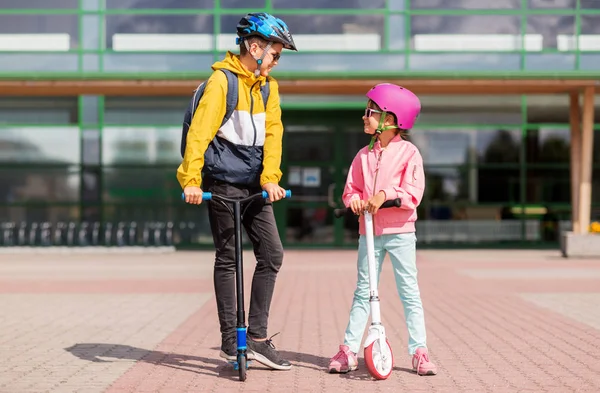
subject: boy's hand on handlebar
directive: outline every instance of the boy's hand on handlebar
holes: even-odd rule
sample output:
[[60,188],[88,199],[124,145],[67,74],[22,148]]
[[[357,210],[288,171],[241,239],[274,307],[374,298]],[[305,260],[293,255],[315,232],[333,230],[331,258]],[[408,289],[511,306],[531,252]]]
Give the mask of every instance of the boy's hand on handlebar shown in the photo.
[[384,192],[380,191],[368,200],[365,207],[368,212],[374,215],[385,201],[386,196]]
[[267,192],[269,197],[269,201],[272,202],[278,201],[284,198],[286,194],[286,193],[285,189],[274,183],[267,183],[262,186],[263,190]]
[[203,192],[201,188],[196,186],[189,186],[184,188],[185,202],[190,204],[194,204],[198,205],[202,203],[202,196]]
[[355,215],[361,215],[363,212],[365,208],[365,201],[359,199],[355,199],[350,202],[350,208]]

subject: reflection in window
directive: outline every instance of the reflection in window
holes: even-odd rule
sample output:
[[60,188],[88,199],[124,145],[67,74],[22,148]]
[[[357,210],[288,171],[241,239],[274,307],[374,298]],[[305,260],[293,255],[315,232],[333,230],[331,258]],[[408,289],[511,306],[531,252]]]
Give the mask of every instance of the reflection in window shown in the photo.
[[78,0],[54,0],[50,3],[46,0],[2,0],[2,8],[9,9],[74,9],[78,9]]
[[385,7],[385,0],[329,0],[325,2],[321,0],[304,0],[300,2],[293,0],[272,0],[272,4],[275,9],[279,8],[283,9],[290,8],[299,8],[322,9],[337,9],[341,8],[352,9],[380,9]]
[[[514,203],[520,201],[520,171],[518,167],[509,167],[502,169],[494,169],[483,167],[438,167],[425,165],[426,187],[424,199],[429,203],[440,203],[444,204],[453,203],[471,204],[484,203],[496,203],[509,202]],[[450,219],[441,216],[442,212],[438,212],[436,219]]]
[[570,159],[570,131],[567,129],[540,128],[538,129],[531,129],[527,130],[526,143],[526,154],[527,162],[532,163],[547,163],[551,164],[562,163],[569,163]]
[[570,36],[575,34],[575,16],[553,15],[527,15],[527,34],[540,34],[543,38],[543,48],[545,49],[550,48],[555,49],[559,48],[558,43],[558,35],[568,35]]
[[329,129],[322,129],[316,132],[311,132],[307,127],[303,127],[297,130],[290,124],[286,124],[285,141],[286,146],[290,147],[287,151],[287,159],[290,161],[327,161],[332,159],[334,152],[334,139],[333,130]]
[[103,129],[102,147],[103,151],[102,158],[104,164],[146,164],[169,163],[178,164],[181,160],[180,150],[181,132],[181,127],[160,128],[148,127],[107,127]]
[[458,70],[463,71],[467,70],[480,71],[515,71],[521,68],[520,61],[522,57],[518,54],[487,54],[483,53],[463,54],[419,54],[410,54],[410,70],[427,71],[425,70],[453,71]]
[[149,168],[142,168],[138,169],[128,168],[103,168],[103,187],[104,192],[103,199],[109,202],[142,202],[159,201],[162,203],[169,203],[180,202],[181,188],[176,178],[174,168],[165,169]]
[[[384,34],[384,15],[320,15],[316,17],[312,15],[285,15],[284,19],[290,30],[294,36],[297,34],[369,34],[373,33],[378,34],[382,38]],[[221,17],[221,33],[233,33],[232,27],[236,25],[240,18],[239,16],[230,15]]]
[[457,165],[466,164],[470,165],[481,164],[518,163],[520,155],[520,130],[509,130],[505,129],[495,130],[455,129],[442,129],[426,130],[416,129],[410,133],[410,139],[419,149],[426,165]]
[[[213,15],[152,15],[106,15],[106,44],[108,48],[113,48],[115,39],[120,45],[114,50],[135,50],[135,43],[134,39],[138,40],[140,44],[146,46],[151,44],[152,39],[147,39],[142,35],[149,34],[160,34],[164,35],[173,34],[213,34]],[[142,36],[130,37],[131,34],[137,34]],[[211,48],[197,48],[206,50]]]
[[[0,34],[5,34],[0,45],[0,49],[5,50],[47,50],[64,51],[77,48],[79,44],[78,35],[78,15],[0,15]],[[40,36],[10,36],[14,34],[38,35]]]
[[411,0],[410,3],[412,9],[508,9],[521,8],[521,0],[496,0],[492,1],[470,0]]
[[33,170],[30,168],[22,168],[0,169],[0,199],[0,203],[7,203],[37,201],[46,203],[50,202],[74,202],[79,200],[79,190],[80,182],[78,169],[75,167],[66,167],[59,169],[53,169],[37,168]]
[[189,8],[200,9],[213,8],[214,0],[106,0],[106,7],[109,9],[166,9]]
[[600,15],[581,15],[581,34],[585,35],[588,34],[600,34]]
[[[221,0],[220,4],[221,8],[263,8],[265,5],[265,0]],[[240,20],[242,16],[240,13]],[[236,26],[234,25],[232,28]]]
[[104,55],[104,70],[112,72],[118,71],[123,72],[188,72],[192,71],[199,72],[208,72],[214,61],[212,54],[119,54],[113,53]]
[[77,164],[80,160],[79,127],[23,127],[21,128],[0,128],[0,162],[23,163],[41,163],[55,165],[60,165]]
[[[576,0],[528,0],[528,8],[554,8],[575,9],[576,7]],[[587,0],[581,0],[583,2]],[[591,1],[597,1],[593,0]]]
[[555,203],[569,203],[571,199],[570,176],[570,171],[567,165],[561,168],[547,168],[541,167],[533,168],[529,167],[527,171],[526,194],[526,202],[538,204]]
[[[411,17],[411,33],[413,36],[417,34],[472,34],[476,35],[483,34],[510,34],[517,35],[521,33],[520,16],[499,15],[418,15]],[[489,50],[494,50],[494,48],[489,48]]]
[[5,98],[0,98],[0,117],[3,123],[14,124],[76,124],[78,121],[77,116],[78,110],[76,98],[54,97],[7,97]]

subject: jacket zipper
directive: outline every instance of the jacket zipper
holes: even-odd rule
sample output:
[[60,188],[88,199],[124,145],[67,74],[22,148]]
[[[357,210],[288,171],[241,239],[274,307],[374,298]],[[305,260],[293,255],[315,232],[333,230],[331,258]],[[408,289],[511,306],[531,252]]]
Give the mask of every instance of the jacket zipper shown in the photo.
[[[253,108],[254,104],[253,95],[252,93],[254,88],[257,84],[260,84],[260,81],[256,81],[251,87],[250,92],[250,114],[251,122],[253,126],[254,133],[253,146],[255,146],[256,145],[257,133],[256,125],[255,124],[253,114]],[[260,89],[260,85],[259,85],[259,89]]]
[[[380,167],[380,163],[382,158],[382,155],[384,150],[382,149],[377,160],[375,172],[375,174],[373,186],[373,197],[376,193],[376,184],[379,171]],[[374,231],[375,229],[375,216],[372,217]]]

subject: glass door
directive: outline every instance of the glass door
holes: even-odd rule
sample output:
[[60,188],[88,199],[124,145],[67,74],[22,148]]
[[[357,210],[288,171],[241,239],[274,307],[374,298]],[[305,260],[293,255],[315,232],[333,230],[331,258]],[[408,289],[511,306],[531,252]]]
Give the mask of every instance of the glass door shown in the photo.
[[341,206],[341,194],[345,178],[341,170],[341,157],[339,128],[334,124],[322,122],[327,116],[307,116],[305,111],[287,111],[285,120],[284,150],[282,166],[284,187],[292,190],[292,198],[284,201],[279,209],[281,222],[280,229],[281,236],[286,246],[330,247],[342,244],[342,221],[333,218],[333,209]]

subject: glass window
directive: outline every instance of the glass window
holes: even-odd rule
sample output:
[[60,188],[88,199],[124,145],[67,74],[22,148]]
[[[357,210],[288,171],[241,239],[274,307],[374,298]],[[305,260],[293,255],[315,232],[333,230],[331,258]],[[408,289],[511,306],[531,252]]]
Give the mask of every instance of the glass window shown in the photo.
[[529,53],[525,55],[525,70],[554,71],[571,71],[575,70],[575,66],[576,56],[573,54],[553,54],[549,53],[543,54],[533,54]]
[[527,34],[535,34],[543,37],[543,49],[559,49],[560,47],[558,41],[560,35],[575,35],[575,16],[553,15],[527,15]]
[[108,202],[130,202],[159,201],[162,203],[181,203],[181,188],[176,178],[176,167],[169,167],[168,169],[152,168],[103,168],[103,176],[104,192],[103,199]]
[[[581,15],[581,35],[587,35],[600,34],[600,15]],[[581,47],[581,41],[580,44]]]
[[77,123],[78,108],[76,98],[54,97],[10,97],[4,98],[0,97],[0,124],[70,124]]
[[[312,15],[285,15],[285,21],[292,32],[299,51],[377,51],[383,47],[384,27],[384,15],[366,15],[320,15],[316,17]],[[221,17],[221,34],[235,34],[234,28],[239,20],[239,16],[230,15]],[[376,64],[378,59],[372,59],[369,63]],[[310,67],[314,69],[318,67],[317,63]],[[229,42],[235,42],[234,37]],[[319,59],[312,62],[319,63]],[[346,63],[346,60],[338,60]],[[350,61],[353,63],[358,61]]]
[[179,164],[181,161],[180,149],[181,141],[181,127],[160,128],[152,127],[107,127],[103,129],[102,147],[103,151],[102,158],[104,164],[149,164],[166,163]]
[[83,15],[82,28],[83,26],[83,34],[82,45],[84,49],[98,49],[100,46],[100,17],[97,15]]
[[[520,36],[521,30],[520,16],[504,15],[417,15],[411,17],[412,48],[417,51],[456,51],[460,52],[469,51],[513,51],[521,48],[522,41]],[[526,47],[534,48],[537,43],[525,41]],[[446,62],[452,62],[449,58]],[[476,62],[482,61],[477,58]]]
[[129,125],[158,125],[162,124],[169,125],[182,124],[184,114],[187,107],[192,96],[191,90],[189,97],[121,97],[107,96],[105,99],[105,113],[104,124]]
[[80,103],[81,107],[81,117],[80,122],[87,124],[94,124],[98,123],[100,110],[99,105],[100,100],[99,96],[92,96],[86,95],[81,97]]
[[73,72],[78,70],[78,58],[77,54],[5,54],[0,53],[0,72],[16,72],[20,73],[29,72]]
[[22,35],[25,34],[30,35],[35,34],[40,36],[5,36],[0,48],[4,50],[10,50],[6,45],[13,45],[10,40],[18,41],[19,45],[15,45],[14,50],[50,50],[63,51],[71,49],[76,49],[78,46],[78,15],[0,15],[0,34],[14,35],[18,34]]
[[283,9],[290,8],[299,8],[322,9],[365,9],[374,9],[376,8],[380,9],[385,7],[385,0],[329,0],[325,2],[321,0],[304,0],[300,2],[292,0],[272,0],[273,8],[279,8]]
[[9,9],[74,9],[78,9],[78,0],[54,0],[50,3],[46,0],[2,0],[2,8]]
[[412,9],[487,9],[485,8],[494,9],[505,9],[507,8],[512,9],[521,7],[521,0],[497,0],[486,2],[488,1],[474,0],[411,0],[410,3]]
[[41,167],[34,170],[30,168],[13,168],[7,169],[4,168],[0,169],[0,183],[2,186],[0,189],[0,203],[23,202],[35,201],[40,202],[74,202],[79,200],[79,188],[80,180],[78,168],[74,167],[51,169]]
[[[580,7],[583,9],[599,9],[600,7],[600,2],[599,2],[596,0],[580,0]],[[570,0],[573,2],[576,0]],[[566,1],[568,0],[564,0],[562,1]]]
[[[205,45],[212,45],[213,21],[213,15],[106,15],[106,47],[119,51],[162,50],[172,50],[172,48],[184,50],[208,50],[213,49]],[[209,36],[191,37],[199,34],[204,34]],[[154,35],[161,35],[160,40]],[[238,18],[233,26],[237,24]]]
[[98,129],[84,129],[82,132],[83,164],[96,165],[100,164],[100,133]]
[[200,9],[213,8],[214,4],[214,0],[156,0],[149,2],[146,0],[106,0],[106,7],[109,9],[166,9],[187,8]]
[[410,54],[409,69],[417,71],[431,71],[435,70],[442,71],[514,71],[521,69],[521,56],[518,54],[423,54],[414,54]]
[[570,163],[570,129],[565,129],[547,128],[543,127],[538,129],[528,129],[526,139],[526,159],[528,163],[545,163],[549,164],[566,163]]
[[179,72],[211,72],[211,67],[214,62],[214,57],[210,54],[106,54],[104,57],[104,71],[113,72]]
[[0,162],[5,163],[41,163],[58,165],[79,164],[80,158],[79,127],[11,127],[9,128],[0,128]]
[[520,169],[511,167],[503,169],[487,168],[478,168],[476,177],[477,185],[477,202],[482,203],[492,203],[505,202],[513,204],[518,203],[521,197]]
[[394,50],[399,50],[404,49],[406,45],[405,41],[405,31],[406,33],[405,24],[406,15],[391,15],[389,21],[389,49]]
[[583,70],[599,70],[600,68],[600,54],[583,54],[583,52],[580,56],[580,69]]
[[[496,203],[500,202],[513,203],[520,201],[520,172],[518,168],[511,168],[499,169],[463,166],[457,167],[438,167],[425,165],[426,189],[425,199],[429,202]],[[437,212],[434,218],[439,219],[449,219],[452,217],[441,217],[442,212]]]
[[286,151],[287,161],[311,161],[315,162],[322,161],[329,161],[333,159],[334,153],[334,137],[332,128],[321,126],[314,127],[306,126],[295,126],[288,123],[286,126],[286,131],[284,135],[286,146],[291,147]]
[[520,156],[520,130],[501,129],[497,130],[455,129],[435,129],[431,130],[416,128],[410,134],[410,139],[419,149],[426,165],[484,164],[518,163]]
[[[221,0],[220,4],[221,8],[229,8],[233,9],[238,8],[263,8],[265,5],[265,0]],[[240,13],[240,20],[242,16]]]
[[527,171],[526,194],[526,202],[539,204],[548,203],[570,203],[571,199],[570,176],[570,170],[567,164],[561,168],[533,167],[528,167]]
[[[554,8],[575,9],[576,7],[576,0],[528,0],[528,8]],[[581,0],[583,4],[587,0]],[[593,0],[591,1],[597,1]]]
[[297,54],[293,53],[282,56],[277,67],[274,72],[275,77],[278,71],[286,71],[302,73],[311,72],[328,72],[361,71],[392,71],[397,72],[404,69],[404,55],[367,54]]

